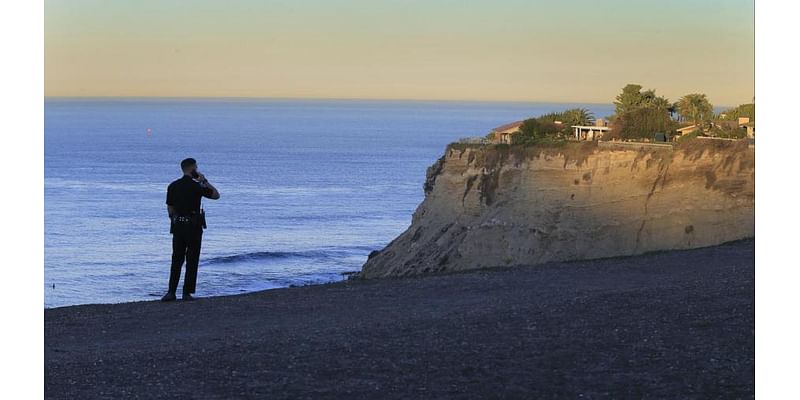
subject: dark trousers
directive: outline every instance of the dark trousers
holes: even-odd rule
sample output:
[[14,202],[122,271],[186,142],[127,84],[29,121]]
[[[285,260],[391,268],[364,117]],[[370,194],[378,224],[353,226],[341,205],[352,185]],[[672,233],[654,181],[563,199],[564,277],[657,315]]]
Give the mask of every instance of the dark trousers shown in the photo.
[[183,294],[191,294],[195,293],[197,275],[201,246],[203,229],[199,227],[186,227],[182,229],[175,228],[173,232],[173,246],[172,259],[169,283],[169,291],[175,293],[177,289],[183,263],[186,262],[186,271],[184,279]]

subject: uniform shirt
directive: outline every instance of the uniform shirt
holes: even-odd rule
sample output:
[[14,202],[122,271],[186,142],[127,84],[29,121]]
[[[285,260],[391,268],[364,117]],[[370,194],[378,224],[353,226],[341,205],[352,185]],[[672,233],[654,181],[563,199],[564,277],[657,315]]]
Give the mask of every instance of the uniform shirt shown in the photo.
[[182,178],[176,180],[169,185],[167,191],[166,204],[173,207],[178,215],[189,215],[193,213],[199,213],[201,205],[201,198],[206,197],[210,198],[213,194],[213,190],[203,186],[185,174]]

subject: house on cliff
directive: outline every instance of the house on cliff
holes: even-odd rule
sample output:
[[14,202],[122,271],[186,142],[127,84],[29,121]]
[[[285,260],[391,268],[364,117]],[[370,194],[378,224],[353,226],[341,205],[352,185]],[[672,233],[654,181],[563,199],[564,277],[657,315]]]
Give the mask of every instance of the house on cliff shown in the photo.
[[749,122],[744,125],[744,126],[746,130],[746,134],[747,138],[752,139],[756,138],[755,137],[755,122]]
[[738,117],[738,126],[746,130],[746,137],[750,139],[755,139],[755,122],[751,121],[749,117]]
[[677,137],[696,131],[701,130],[706,134],[714,135],[714,130],[733,131],[737,129],[741,129],[745,132],[746,138],[753,139],[755,138],[755,123],[750,121],[750,117],[739,117],[736,121],[730,120],[716,120],[709,123],[705,123],[700,126],[691,123],[676,129]]
[[511,136],[519,131],[524,121],[516,121],[510,123],[499,126],[492,129],[490,133],[493,135],[493,142],[511,144]]
[[601,138],[610,129],[607,122],[603,119],[596,119],[594,126],[586,126],[578,125],[572,126],[574,134],[573,139],[576,140],[597,140]]

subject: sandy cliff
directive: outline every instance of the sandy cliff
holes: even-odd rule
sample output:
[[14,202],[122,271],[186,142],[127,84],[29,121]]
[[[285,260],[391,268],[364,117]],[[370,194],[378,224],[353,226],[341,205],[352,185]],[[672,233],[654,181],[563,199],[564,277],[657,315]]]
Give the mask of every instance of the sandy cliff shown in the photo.
[[743,142],[697,140],[677,147],[626,146],[590,143],[573,143],[558,147],[522,147],[450,145],[444,156],[430,167],[424,187],[426,197],[414,214],[411,226],[381,251],[373,253],[363,267],[361,276],[365,278],[409,275],[499,266],[540,264],[545,262],[631,255],[658,250],[697,248],[754,236],[754,151]]

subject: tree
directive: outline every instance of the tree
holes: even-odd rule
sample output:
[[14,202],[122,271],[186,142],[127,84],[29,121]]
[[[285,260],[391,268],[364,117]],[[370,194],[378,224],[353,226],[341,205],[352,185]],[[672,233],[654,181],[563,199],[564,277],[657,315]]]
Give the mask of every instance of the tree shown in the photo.
[[614,102],[616,109],[616,114],[620,115],[639,106],[641,104],[642,96],[640,92],[643,86],[636,84],[627,84],[623,89],[621,94],[616,97],[616,101]]
[[539,124],[560,122],[566,125],[585,125],[594,123],[594,117],[592,112],[585,108],[572,108],[574,109],[569,109],[562,112],[551,112],[540,116],[536,118]]
[[616,114],[621,115],[627,112],[643,107],[652,107],[667,110],[672,106],[666,98],[656,95],[655,90],[652,89],[641,91],[642,86],[637,84],[628,84],[623,89],[621,94],[617,96],[614,103],[616,107]]
[[582,108],[573,108],[575,109],[570,109],[563,112],[561,121],[567,126],[576,125],[593,125],[595,120],[594,116],[588,109]]
[[538,122],[543,123],[548,122],[563,121],[564,116],[562,112],[549,112],[551,113],[544,114],[536,118]]
[[729,109],[722,112],[720,119],[725,120],[737,120],[741,117],[745,117],[750,118],[750,121],[755,121],[755,103],[749,103],[747,104],[742,104],[734,108]]
[[669,111],[672,105],[666,98],[654,95],[653,92],[653,97],[648,99],[646,103],[646,106],[652,107]]
[[693,93],[695,94],[687,94],[680,99],[677,104],[678,111],[680,115],[692,121],[699,127],[701,127],[703,122],[709,120],[713,117],[713,107],[704,94]]
[[512,135],[512,144],[532,144],[536,142],[540,137],[540,125],[536,118],[531,118],[523,121],[518,133]]
[[531,144],[544,142],[561,140],[563,132],[565,128],[566,124],[557,124],[553,121],[541,121],[537,118],[531,118],[523,121],[518,133],[512,135],[512,144]]

